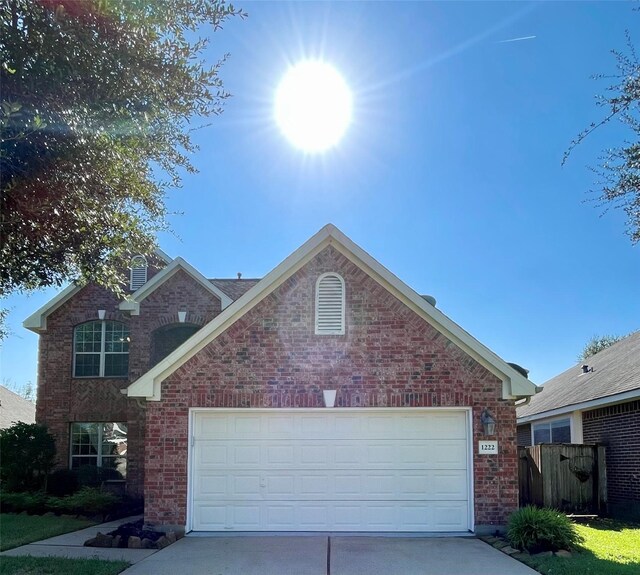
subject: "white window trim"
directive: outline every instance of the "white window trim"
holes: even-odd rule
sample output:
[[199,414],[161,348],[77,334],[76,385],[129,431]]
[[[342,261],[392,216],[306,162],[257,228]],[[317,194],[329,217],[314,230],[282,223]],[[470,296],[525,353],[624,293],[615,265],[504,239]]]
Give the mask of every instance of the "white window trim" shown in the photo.
[[[328,272],[321,275],[316,282],[315,291],[315,335],[345,335],[345,322],[346,293],[344,278],[339,274],[335,272]],[[340,324],[341,326],[339,330],[319,330],[319,290],[321,282],[328,276],[334,277],[338,279],[341,285],[341,310]]]
[[[127,455],[111,456],[106,456],[102,454],[103,434],[103,430],[102,426],[106,423],[125,423],[123,422],[107,422],[79,421],[70,422],[69,429],[69,461],[68,468],[73,470],[73,459],[85,459],[96,458],[96,467],[103,467],[102,462],[103,458],[115,458],[120,457],[126,459],[128,459]],[[95,455],[73,455],[73,436],[74,438],[73,428],[74,424],[82,424],[84,423],[95,423],[99,425],[98,430],[98,440],[97,444],[98,448],[98,453]],[[128,429],[127,431],[127,454],[128,452]],[[124,482],[127,479],[123,479]]]
[[[130,276],[130,291],[136,291],[146,283],[148,278],[147,272],[148,268],[148,263],[146,257],[142,255],[138,255],[133,257],[131,261]],[[144,281],[138,285],[134,285],[134,270],[140,270],[144,270]],[[135,265],[139,261],[144,262],[144,265]]]
[[543,425],[541,424],[549,425],[554,422],[568,420],[570,428],[570,437],[573,444],[574,440],[574,423],[573,418],[569,414],[565,415],[548,419],[540,420],[531,423],[530,434],[531,432],[531,444],[532,446],[536,445],[534,435],[534,429],[536,425]]
[[[119,379],[127,379],[129,374],[117,376],[114,375],[104,376],[105,371],[106,345],[106,323],[109,321],[113,323],[117,323],[127,326],[124,323],[113,320],[91,320],[74,326],[73,347],[73,356],[72,377],[76,379],[108,378]],[[76,375],[76,359],[78,355],[94,355],[98,352],[80,352],[76,351],[76,340],[78,327],[87,323],[101,323],[101,337],[99,375],[80,376]],[[107,352],[111,355],[125,355],[129,356],[129,351],[125,352]]]

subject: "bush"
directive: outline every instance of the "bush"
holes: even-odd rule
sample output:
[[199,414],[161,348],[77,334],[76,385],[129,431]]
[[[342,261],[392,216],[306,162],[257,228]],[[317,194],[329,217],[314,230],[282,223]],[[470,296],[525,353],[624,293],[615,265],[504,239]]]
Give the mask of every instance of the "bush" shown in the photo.
[[104,481],[111,480],[121,480],[124,478],[117,470],[106,467],[100,467],[87,465],[83,465],[73,472],[76,472],[78,485],[82,487],[100,487]]
[[83,487],[81,490],[74,494],[61,498],[50,498],[50,505],[54,507],[56,511],[63,513],[90,515],[100,515],[104,516],[115,508],[122,500],[113,494],[104,492],[97,488]]
[[535,553],[546,551],[554,551],[571,548],[580,542],[581,538],[576,531],[574,525],[564,514],[552,509],[527,506],[513,513],[510,517],[507,530],[507,536],[512,547]]
[[3,491],[36,491],[45,487],[47,475],[53,467],[55,459],[55,442],[53,436],[49,434],[46,427],[36,424],[28,424],[21,422],[0,431],[0,451],[2,458],[0,465],[0,479]]
[[0,510],[4,513],[11,512],[16,513],[20,513],[25,511],[30,514],[41,514],[48,510],[47,505],[47,495],[43,492],[36,492],[32,493],[26,492],[19,492],[7,493],[3,491],[0,497]]
[[61,497],[75,493],[80,487],[77,474],[75,470],[67,469],[58,469],[49,475],[47,482],[47,492],[54,496]]

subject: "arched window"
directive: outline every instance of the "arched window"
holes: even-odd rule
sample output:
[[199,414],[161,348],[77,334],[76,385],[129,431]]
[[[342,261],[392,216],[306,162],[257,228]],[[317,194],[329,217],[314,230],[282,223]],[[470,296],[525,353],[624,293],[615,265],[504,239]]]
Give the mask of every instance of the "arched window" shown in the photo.
[[153,331],[152,339],[151,366],[154,366],[167,356],[200,329],[199,325],[181,323],[164,326]]
[[147,261],[145,257],[141,255],[139,255],[132,258],[130,272],[130,287],[131,291],[135,291],[147,282]]
[[339,275],[335,273],[325,273],[318,278],[316,285],[316,303],[315,326],[315,333],[321,335],[343,335],[345,332],[345,286],[343,278]]
[[87,322],[74,327],[74,364],[73,371],[74,377],[127,377],[129,360],[129,327],[121,322],[100,320]]

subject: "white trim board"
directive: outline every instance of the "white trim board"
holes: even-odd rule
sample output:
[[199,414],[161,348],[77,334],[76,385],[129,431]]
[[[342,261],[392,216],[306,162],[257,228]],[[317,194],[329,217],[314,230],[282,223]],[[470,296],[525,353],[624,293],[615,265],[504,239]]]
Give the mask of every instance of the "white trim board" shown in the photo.
[[500,379],[503,383],[502,398],[509,399],[533,395],[537,392],[534,384],[419,295],[348,238],[332,224],[328,224],[270,272],[264,278],[172,353],[127,388],[127,394],[131,397],[142,397],[155,402],[161,400],[161,382],[222,333],[236,321],[254,307],[325,248],[331,245],[431,325]]

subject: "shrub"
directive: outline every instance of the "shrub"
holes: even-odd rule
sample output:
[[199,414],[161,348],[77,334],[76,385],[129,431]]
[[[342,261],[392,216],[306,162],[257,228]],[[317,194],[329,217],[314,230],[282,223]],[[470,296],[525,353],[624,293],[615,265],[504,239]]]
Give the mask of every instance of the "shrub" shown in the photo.
[[510,516],[507,533],[511,546],[534,553],[545,551],[556,551],[560,549],[568,549],[579,543],[581,539],[575,529],[574,524],[563,514],[553,509],[528,506],[515,512]]
[[21,513],[25,511],[30,514],[41,514],[47,510],[47,495],[43,492],[18,492],[8,493],[3,491],[0,497],[0,511],[5,512]]
[[3,491],[33,491],[42,489],[46,482],[47,475],[53,467],[55,459],[55,442],[53,436],[49,434],[46,427],[36,424],[28,424],[20,422],[0,431],[0,451],[2,458],[0,465],[0,479]]
[[117,470],[106,467],[100,467],[87,465],[83,465],[76,470],[78,484],[82,487],[100,487],[104,481],[111,480],[121,480],[124,478]]
[[[58,511],[62,513],[90,515],[102,515],[103,517],[117,506],[122,500],[113,494],[104,492],[96,488],[84,487],[76,493],[62,498],[51,498],[49,503]],[[58,499],[54,502],[51,500]]]
[[54,496],[61,497],[75,493],[80,487],[77,472],[74,470],[64,468],[66,469],[59,469],[50,474],[47,480],[47,492]]

